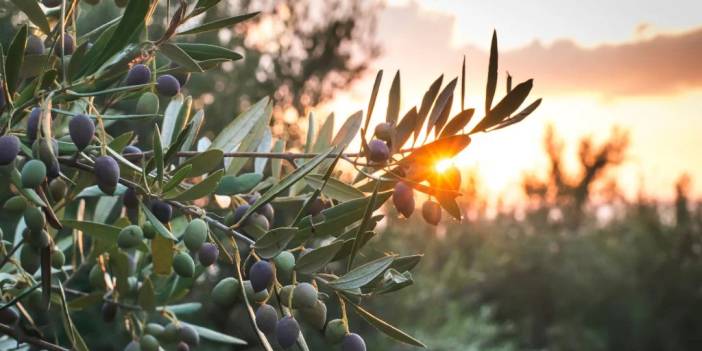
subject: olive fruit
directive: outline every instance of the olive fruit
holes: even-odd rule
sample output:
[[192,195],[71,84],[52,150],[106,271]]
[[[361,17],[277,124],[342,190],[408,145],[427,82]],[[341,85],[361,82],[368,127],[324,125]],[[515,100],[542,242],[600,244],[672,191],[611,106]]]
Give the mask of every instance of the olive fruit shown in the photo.
[[123,8],[127,6],[128,2],[128,0],[115,0],[115,5],[120,8]]
[[272,306],[268,304],[263,304],[258,307],[255,314],[256,318],[256,323],[259,329],[265,334],[270,334],[275,331],[277,320],[278,322],[278,315],[276,309]]
[[139,341],[135,340],[133,340],[127,344],[123,351],[141,351],[141,347]]
[[425,221],[430,224],[437,226],[441,219],[441,209],[440,205],[436,202],[431,200],[427,200],[422,207],[422,214]]
[[53,249],[51,253],[51,266],[56,269],[61,269],[65,263],[65,256],[63,252],[59,249]]
[[70,120],[69,125],[69,132],[71,139],[78,149],[80,152],[87,147],[90,143],[95,134],[95,125],[93,121],[87,116],[82,114],[78,114]]
[[139,85],[148,83],[151,79],[151,71],[146,65],[142,64],[136,64],[130,68],[127,74],[126,81],[126,85]]
[[156,323],[149,323],[145,326],[144,330],[144,334],[148,334],[158,338],[163,334],[165,328],[161,325]]
[[154,200],[151,205],[151,210],[154,215],[157,219],[163,223],[167,223],[171,220],[172,214],[172,207],[168,204],[164,202],[159,200]]
[[377,125],[374,132],[375,133],[375,137],[386,142],[390,142],[392,139],[393,127],[391,124],[383,122]]
[[145,222],[142,227],[142,231],[145,238],[148,239],[152,239],[156,236],[156,231],[152,224],[149,222]]
[[27,38],[27,42],[25,50],[25,55],[42,55],[45,49],[43,41],[35,35],[30,34]]
[[13,162],[16,158],[19,153],[20,149],[20,141],[16,136],[12,135],[5,135],[0,137],[0,165],[7,165]]
[[127,188],[123,196],[123,203],[126,208],[128,208],[132,209],[137,208],[139,204],[139,200],[138,196],[136,192],[133,188]]
[[0,310],[0,323],[7,325],[14,325],[18,321],[20,316],[19,315],[18,310],[13,306],[11,306]]
[[89,273],[89,282],[91,286],[92,287],[96,289],[104,289],[106,286],[104,276],[104,274],[100,268],[99,265],[95,264],[91,269]]
[[342,351],[365,351],[366,347],[365,343],[363,339],[360,335],[353,333],[345,335],[342,341]]
[[200,342],[200,338],[198,333],[192,326],[182,324],[178,330],[178,333],[180,341],[187,343],[189,346],[194,347],[198,346]]
[[21,178],[22,184],[24,188],[35,188],[41,185],[46,177],[46,167],[43,162],[33,159],[25,163],[22,169],[21,174]]
[[[234,212],[234,223],[239,223],[243,217],[250,207],[249,205],[244,204],[237,207]],[[247,218],[244,222],[239,225],[243,226],[246,226],[250,220],[250,217],[247,217]]]
[[259,292],[266,289],[270,285],[273,280],[274,274],[273,269],[270,263],[264,260],[260,260],[252,265],[249,271],[249,278],[254,292]]
[[290,305],[289,304],[290,297],[294,290],[295,286],[293,285],[286,285],[281,288],[279,292],[279,301],[282,305],[286,306]]
[[409,218],[412,214],[415,208],[415,201],[414,196],[413,189],[405,183],[400,181],[395,185],[393,193],[393,203],[398,212],[402,214],[405,218]]
[[247,297],[248,301],[252,302],[262,302],[268,299],[269,295],[268,290],[262,290],[258,292],[255,292],[249,280],[247,280],[243,282],[245,291],[244,291]]
[[37,232],[43,230],[46,223],[46,219],[44,213],[40,208],[34,207],[27,207],[23,213],[23,217],[26,225],[29,230]]
[[156,85],[156,89],[158,92],[160,94],[167,97],[172,97],[179,93],[180,89],[180,85],[177,79],[171,75],[166,74],[161,76],[157,80]]
[[307,323],[314,328],[321,331],[324,327],[326,322],[327,308],[323,301],[317,300],[313,307],[299,309],[300,315],[303,321]]
[[27,125],[26,134],[31,144],[36,140],[39,123],[40,118],[42,113],[42,108],[36,107],[32,109],[27,120]]
[[60,6],[62,4],[62,0],[42,0],[43,5],[49,8],[52,8]]
[[298,322],[292,317],[288,316],[283,318],[278,321],[275,329],[277,342],[281,347],[286,348],[292,347],[298,339],[300,332],[300,328]]
[[314,306],[318,298],[318,294],[317,290],[313,285],[309,283],[303,282],[296,286],[293,292],[293,308],[310,308]]
[[40,138],[33,144],[32,149],[35,156],[37,158],[43,162],[47,170],[47,176],[51,178],[56,178],[59,174],[60,168],[57,157],[58,155],[58,142],[54,139]]
[[207,239],[208,231],[208,227],[206,222],[200,218],[196,218],[191,221],[186,227],[184,232],[183,239],[185,245],[190,251],[194,252],[200,249],[200,248]]
[[384,163],[389,159],[390,155],[390,150],[385,142],[377,139],[373,139],[368,144],[368,157],[371,161],[379,163]]
[[264,231],[268,231],[270,227],[270,225],[266,217],[257,213],[252,213],[250,217],[249,225],[253,225],[263,230]]
[[188,351],[190,350],[190,346],[186,343],[182,341],[178,343],[176,347],[176,351]]
[[59,56],[63,55],[65,56],[73,54],[75,47],[75,42],[73,38],[69,33],[65,33],[62,40],[58,41],[55,48],[54,55]]
[[223,279],[216,284],[213,289],[211,293],[212,298],[215,303],[221,306],[231,306],[235,301],[240,290],[239,281],[235,278],[229,277]]
[[332,344],[336,344],[342,341],[342,340],[347,333],[345,324],[342,319],[335,319],[328,322],[325,329],[324,333],[325,339],[328,343]]
[[22,196],[18,195],[17,195],[10,198],[5,202],[2,209],[11,212],[21,212],[25,210],[27,205],[27,201]]
[[165,327],[159,339],[164,342],[167,343],[173,343],[178,341],[179,337],[178,332],[178,328],[175,323],[170,322],[166,327]]
[[139,343],[141,350],[142,351],[158,351],[160,347],[159,341],[153,336],[148,334],[142,336]]
[[143,238],[143,232],[140,226],[134,225],[128,225],[120,231],[117,239],[117,243],[120,248],[125,249],[131,249],[136,247],[142,242]]
[[23,269],[32,275],[38,270],[40,262],[40,257],[35,248],[30,245],[23,245],[20,251],[20,263]]
[[23,233],[23,237],[25,241],[37,249],[42,249],[46,247],[50,244],[51,240],[49,234],[45,230],[33,231],[26,229]]
[[[180,85],[180,87],[183,87],[189,80],[191,75],[190,72],[172,72],[171,75],[177,79]],[[173,62],[170,65],[171,68],[178,68],[180,67],[177,63]]]
[[277,273],[283,273],[287,275],[291,273],[295,265],[295,257],[291,252],[287,251],[283,251],[273,258],[273,262],[276,267]]
[[195,265],[193,259],[187,253],[183,252],[179,252],[174,255],[173,261],[173,268],[176,273],[177,274],[182,277],[191,277],[194,275]]
[[103,321],[107,323],[111,323],[114,321],[118,311],[118,305],[115,303],[111,301],[108,301],[104,302],[101,308],[101,314]]
[[198,251],[198,259],[201,264],[206,267],[210,266],[216,262],[219,255],[219,250],[216,245],[208,242],[202,244],[202,245]]
[[128,145],[123,149],[122,153],[123,157],[131,162],[136,164],[140,164],[143,156],[142,154],[142,150],[139,148],[133,145]]
[[319,215],[324,208],[324,203],[322,199],[316,197],[308,209],[308,213],[313,217]]
[[267,220],[269,224],[272,224],[274,220],[274,214],[275,212],[273,206],[269,203],[266,204],[258,208],[256,212],[264,216]]
[[54,178],[49,184],[49,191],[53,200],[55,201],[59,201],[64,198],[67,192],[67,185],[65,181],[59,178]]
[[96,181],[98,186],[101,191],[108,195],[113,195],[116,189],[119,180],[120,174],[119,166],[115,159],[109,156],[100,156],[95,159],[94,170]]
[[158,112],[159,108],[159,100],[157,95],[151,92],[146,92],[137,100],[136,109],[136,114],[154,114]]

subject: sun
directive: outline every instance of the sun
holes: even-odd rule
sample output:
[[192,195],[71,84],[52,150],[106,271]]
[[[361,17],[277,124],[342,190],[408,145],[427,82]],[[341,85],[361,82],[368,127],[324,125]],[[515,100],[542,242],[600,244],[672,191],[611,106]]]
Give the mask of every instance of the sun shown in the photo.
[[441,159],[435,163],[434,167],[437,173],[442,173],[444,172],[454,165],[454,161],[451,159]]

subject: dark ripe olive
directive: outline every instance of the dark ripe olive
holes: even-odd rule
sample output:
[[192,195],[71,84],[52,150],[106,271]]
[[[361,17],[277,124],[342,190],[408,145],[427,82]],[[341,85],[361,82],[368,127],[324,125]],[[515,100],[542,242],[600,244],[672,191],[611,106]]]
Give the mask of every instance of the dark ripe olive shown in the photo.
[[160,345],[158,339],[157,340],[154,336],[146,334],[142,336],[139,343],[141,350],[142,351],[159,351]]
[[65,255],[60,249],[56,248],[51,252],[51,266],[56,269],[61,269],[65,263]]
[[39,125],[39,121],[42,113],[42,109],[38,107],[32,108],[32,110],[27,120],[27,128],[26,133],[30,143],[33,143],[36,139]]
[[133,188],[127,188],[123,196],[123,203],[126,208],[130,208],[132,209],[137,208],[139,204],[139,200],[138,196],[136,192]]
[[427,200],[422,207],[422,213],[424,220],[428,223],[432,225],[438,225],[441,219],[441,209],[440,204],[436,202],[431,200]]
[[18,311],[15,306],[11,306],[0,310],[0,323],[7,325],[13,326],[18,321],[20,316],[19,315]]
[[365,343],[363,339],[359,334],[351,333],[344,336],[342,343],[342,351],[365,351],[366,347]]
[[242,197],[249,205],[253,205],[260,197],[260,195],[258,192],[254,192],[256,193],[242,195]]
[[415,201],[414,196],[413,189],[405,183],[400,181],[395,185],[393,195],[393,203],[398,212],[402,214],[405,218],[409,218],[412,214],[415,208]]
[[383,141],[377,139],[373,139],[368,144],[368,158],[372,161],[378,163],[383,163],[387,161],[390,156],[390,152],[387,144]]
[[296,286],[293,292],[293,308],[310,308],[314,306],[318,298],[318,291],[313,285],[309,283],[303,282]]
[[314,328],[318,330],[323,330],[326,322],[327,308],[323,301],[317,300],[313,307],[309,308],[305,308],[299,309],[300,315],[303,321],[307,323]]
[[151,78],[151,70],[146,65],[142,64],[136,64],[130,68],[127,74],[126,81],[126,85],[138,85],[145,84],[149,82]]
[[187,253],[183,252],[179,252],[174,255],[173,261],[173,269],[179,276],[188,278],[194,276],[195,265],[193,259]]
[[97,184],[101,191],[108,195],[113,195],[116,189],[119,180],[120,174],[119,166],[115,159],[109,156],[101,156],[95,159],[94,172]]
[[55,201],[59,201],[63,199],[67,192],[67,185],[65,181],[59,178],[54,178],[49,184],[49,191],[53,200]]
[[143,160],[142,150],[139,148],[133,145],[128,145],[123,149],[122,153],[123,157],[133,163],[138,165],[141,164],[142,158]]
[[114,321],[118,311],[118,306],[116,303],[109,301],[105,302],[104,302],[101,308],[101,314],[103,321],[107,323],[111,323]]
[[296,342],[299,336],[300,332],[300,328],[298,323],[293,317],[287,316],[279,320],[277,323],[275,331],[277,340],[279,345],[284,348],[289,348],[293,346]]
[[190,350],[190,346],[186,343],[182,341],[178,343],[176,347],[176,351],[188,351]]
[[[237,207],[234,212],[234,223],[239,223],[239,222],[243,217],[250,207],[249,205],[244,204]],[[245,226],[249,224],[250,220],[249,216],[244,222],[239,225],[244,226]]]
[[136,106],[136,114],[156,114],[159,109],[159,100],[157,95],[151,92],[145,92],[138,100]]
[[313,217],[319,215],[324,208],[324,203],[322,199],[318,198],[316,198],[312,203],[308,209],[308,213]]
[[43,211],[39,208],[31,206],[26,208],[23,213],[23,217],[26,225],[29,230],[33,231],[38,232],[44,229],[46,223],[46,219]]
[[208,233],[208,227],[206,222],[200,218],[196,218],[191,221],[186,227],[183,237],[183,241],[185,245],[190,251],[195,252],[200,249],[200,248],[207,239]]
[[38,269],[40,264],[40,257],[38,253],[35,248],[30,245],[23,245],[20,251],[20,263],[23,269],[28,273],[33,275]]
[[325,329],[324,333],[325,339],[328,343],[332,344],[336,344],[342,341],[347,332],[346,327],[342,319],[335,319],[328,322]]
[[258,208],[256,212],[264,216],[267,220],[269,224],[272,224],[274,220],[274,210],[273,206],[269,203],[266,204]]
[[149,222],[145,222],[142,226],[142,231],[145,238],[149,239],[153,239],[156,235],[156,231],[152,223]]
[[140,226],[134,225],[130,225],[123,228],[119,233],[117,243],[120,248],[125,249],[131,249],[136,247],[142,242],[143,238],[143,232]]
[[219,255],[219,250],[216,245],[208,242],[207,242],[202,245],[198,251],[198,257],[199,261],[203,266],[208,267],[216,262]]
[[172,214],[172,208],[169,204],[159,200],[154,200],[151,205],[151,210],[154,215],[157,219],[163,223],[167,223],[171,220]]
[[[189,80],[191,75],[189,72],[174,72],[170,74],[175,77],[178,81],[181,87],[185,86]],[[171,68],[178,68],[180,67],[177,63],[173,62],[170,65]]]
[[43,162],[33,159],[25,163],[22,169],[21,174],[21,178],[22,184],[24,188],[35,188],[41,185],[45,178],[47,172],[46,167]]
[[266,289],[270,285],[273,280],[274,274],[271,264],[268,261],[260,260],[253,265],[249,271],[249,278],[254,292],[259,292]]
[[19,153],[20,149],[20,141],[16,136],[12,135],[5,135],[0,137],[0,165],[7,165],[13,162],[16,158]]
[[61,56],[62,54],[65,56],[72,55],[75,49],[75,42],[73,37],[69,33],[64,33],[63,40],[59,40],[56,45],[54,53],[57,56]]
[[35,35],[30,34],[27,38],[27,42],[25,50],[25,55],[41,55],[44,53],[45,47],[43,42],[40,38]]
[[91,119],[85,115],[81,114],[75,116],[70,120],[69,125],[69,133],[72,140],[76,147],[81,151],[90,144],[95,134],[95,125]]
[[171,75],[166,74],[161,76],[157,80],[156,85],[156,89],[158,92],[160,94],[167,97],[172,97],[178,94],[180,90],[180,85],[177,79]]
[[393,127],[391,124],[383,122],[383,123],[378,124],[375,129],[375,137],[388,143],[392,140]]
[[256,323],[259,329],[265,334],[272,334],[275,330],[278,319],[278,315],[276,309],[272,306],[268,304],[261,304],[256,311]]
[[43,5],[49,8],[52,8],[60,6],[62,4],[62,0],[42,0]]
[[227,307],[233,305],[240,291],[240,287],[239,282],[236,278],[230,277],[223,279],[216,284],[211,293],[212,298],[215,303],[221,306]]
[[195,347],[199,345],[200,339],[198,332],[191,326],[182,324],[178,330],[179,336],[180,341],[187,343],[190,347]]

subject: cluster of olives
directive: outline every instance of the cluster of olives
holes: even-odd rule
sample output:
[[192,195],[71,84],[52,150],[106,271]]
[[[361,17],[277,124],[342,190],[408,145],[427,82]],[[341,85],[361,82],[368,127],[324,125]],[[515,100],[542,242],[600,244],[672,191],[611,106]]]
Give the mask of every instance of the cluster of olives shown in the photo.
[[[414,192],[411,186],[402,181],[398,181],[394,187],[393,197],[392,199],[396,210],[406,218],[409,218],[415,210],[415,203]],[[428,223],[435,226],[441,221],[442,213],[440,204],[437,202],[430,199],[424,202],[422,206],[422,218]]]
[[[170,74],[165,74],[160,76],[156,80],[156,89],[158,93],[166,97],[172,97],[178,94],[183,86],[189,79],[189,74],[176,74],[175,76]],[[125,81],[126,85],[137,85],[146,84],[151,81],[151,71],[149,67],[143,64],[136,64],[131,67],[127,74],[126,80]],[[152,102],[155,96],[151,95],[153,93],[145,93],[139,100],[137,103],[137,110],[144,110],[151,111],[148,113],[153,113],[153,104]],[[144,98],[144,96],[148,96],[148,98]]]
[[269,203],[259,207],[256,211],[244,219],[244,215],[255,202],[260,198],[260,194],[256,193],[238,196],[244,201],[236,206],[233,212],[226,216],[224,222],[228,225],[234,225],[238,223],[239,227],[245,230],[249,227],[254,226],[267,232],[273,224],[275,213],[273,206]]
[[374,163],[383,164],[389,160],[390,156],[390,145],[392,141],[392,135],[394,132],[393,126],[388,123],[381,123],[376,126],[375,134],[375,138],[368,142],[367,149],[367,158]]
[[176,322],[172,322],[164,326],[157,323],[149,323],[144,327],[143,334],[138,340],[133,340],[126,346],[125,351],[156,351],[160,350],[162,345],[173,345],[177,351],[187,351],[198,346],[200,342],[200,337],[197,331],[192,327],[183,323]]

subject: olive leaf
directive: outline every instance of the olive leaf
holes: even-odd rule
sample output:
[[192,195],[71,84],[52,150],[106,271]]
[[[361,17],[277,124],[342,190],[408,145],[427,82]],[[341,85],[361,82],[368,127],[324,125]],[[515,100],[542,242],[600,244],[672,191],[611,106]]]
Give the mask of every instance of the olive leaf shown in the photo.
[[245,21],[258,15],[261,12],[254,12],[252,13],[244,14],[214,21],[203,24],[194,28],[177,33],[177,35],[183,35],[196,34],[210,31],[217,30],[221,28],[229,28],[238,23]]
[[205,179],[200,182],[195,184],[186,190],[182,192],[172,196],[166,196],[166,198],[176,201],[191,201],[207,196],[212,193],[219,183],[224,174],[224,170],[220,169],[212,174],[208,175]]
[[396,125],[399,115],[401,103],[400,71],[398,70],[395,75],[392,82],[390,91],[388,99],[388,103],[386,117],[386,123],[387,123],[393,126]]
[[297,232],[297,228],[293,227],[279,227],[269,231],[257,240],[253,247],[256,251],[257,254],[263,258],[268,259],[274,257],[284,250],[288,244]]
[[335,178],[328,178],[324,186],[324,176],[316,174],[310,174],[305,177],[305,180],[308,185],[314,189],[321,189],[322,193],[331,198],[344,202],[365,197],[363,193],[354,187]]
[[322,246],[312,250],[297,260],[294,268],[297,272],[305,274],[313,273],[318,271],[328,264],[336,255],[339,250],[343,247],[344,243],[343,241],[334,241],[328,245]]
[[28,19],[33,23],[38,26],[41,31],[48,35],[52,32],[46,15],[39,5],[37,1],[25,0],[11,0],[17,8],[24,12]]
[[386,256],[357,267],[338,278],[328,283],[329,286],[337,290],[350,290],[360,288],[364,286],[381,274],[391,265],[395,258],[395,256]]

